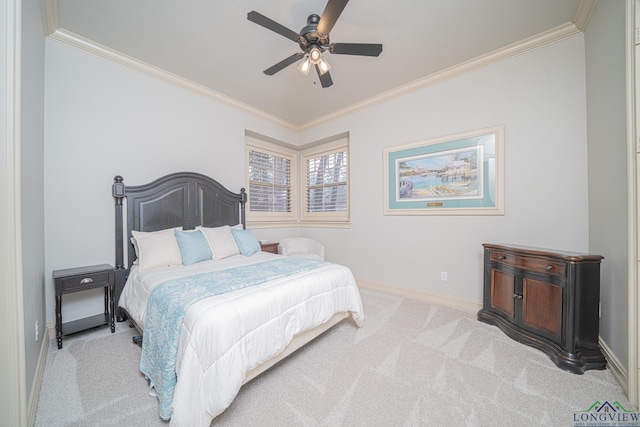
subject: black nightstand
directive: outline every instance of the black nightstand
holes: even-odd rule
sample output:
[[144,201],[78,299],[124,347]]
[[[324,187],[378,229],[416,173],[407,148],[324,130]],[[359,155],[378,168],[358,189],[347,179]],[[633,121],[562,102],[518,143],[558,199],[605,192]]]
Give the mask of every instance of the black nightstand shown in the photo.
[[[111,332],[115,333],[115,304],[114,297],[115,293],[114,268],[108,264],[97,265],[53,271],[56,297],[56,336],[58,349],[62,349],[62,337],[81,331],[103,325],[111,325]],[[62,323],[61,303],[63,294],[84,291],[104,287],[105,297],[104,313],[73,321]]]

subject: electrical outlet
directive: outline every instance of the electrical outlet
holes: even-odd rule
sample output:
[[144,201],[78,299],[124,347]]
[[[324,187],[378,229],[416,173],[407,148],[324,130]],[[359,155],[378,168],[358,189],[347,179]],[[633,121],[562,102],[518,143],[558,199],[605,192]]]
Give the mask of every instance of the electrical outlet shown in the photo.
[[441,281],[447,281],[448,279],[448,273],[443,271],[440,274]]
[[39,331],[38,322],[36,319],[35,324],[35,341],[38,341],[39,337]]

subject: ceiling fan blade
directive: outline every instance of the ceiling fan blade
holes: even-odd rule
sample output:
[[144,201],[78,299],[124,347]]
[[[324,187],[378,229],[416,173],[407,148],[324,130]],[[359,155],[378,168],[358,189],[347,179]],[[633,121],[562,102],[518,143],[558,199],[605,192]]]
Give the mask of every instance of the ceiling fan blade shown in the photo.
[[330,75],[329,71],[327,71],[323,74],[322,74],[318,65],[316,63],[315,67],[322,86],[324,88],[330,87],[333,83],[332,79]]
[[269,68],[264,70],[264,74],[268,75],[272,75],[301,59],[305,54],[301,52],[292,55]]
[[255,11],[252,11],[247,14],[247,19],[270,30],[275,32],[297,43],[300,35],[293,31],[276,22],[265,16]]
[[330,52],[333,54],[359,55],[366,56],[379,56],[382,51],[382,44],[375,44],[353,43],[332,43],[330,47]]
[[348,0],[329,0],[324,10],[317,27],[317,32],[323,34],[328,35],[348,2]]

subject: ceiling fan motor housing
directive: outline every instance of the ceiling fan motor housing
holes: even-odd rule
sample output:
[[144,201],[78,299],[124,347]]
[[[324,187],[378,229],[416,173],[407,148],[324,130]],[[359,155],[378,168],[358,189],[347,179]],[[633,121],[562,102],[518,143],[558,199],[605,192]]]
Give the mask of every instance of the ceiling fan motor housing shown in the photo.
[[304,52],[308,52],[314,45],[322,51],[327,49],[329,44],[329,35],[321,34],[317,32],[317,27],[320,20],[320,16],[316,14],[311,14],[307,19],[307,24],[300,32],[299,45]]

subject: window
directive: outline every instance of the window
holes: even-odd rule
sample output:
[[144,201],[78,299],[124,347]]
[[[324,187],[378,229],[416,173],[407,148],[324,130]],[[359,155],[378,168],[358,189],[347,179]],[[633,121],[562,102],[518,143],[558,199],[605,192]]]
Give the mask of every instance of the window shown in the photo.
[[248,218],[254,221],[287,221],[296,219],[294,189],[292,178],[295,162],[295,156],[291,153],[252,144],[247,144],[248,178]]
[[349,173],[348,152],[348,145],[344,144],[324,151],[307,152],[302,154],[303,174],[304,207],[302,215],[302,221],[349,221],[349,196],[348,177]]
[[273,227],[277,222],[279,226],[301,226],[342,228],[349,226],[350,217],[349,194],[349,141],[348,132],[299,147],[249,131],[245,131],[246,160],[248,199],[246,215],[251,227]]

